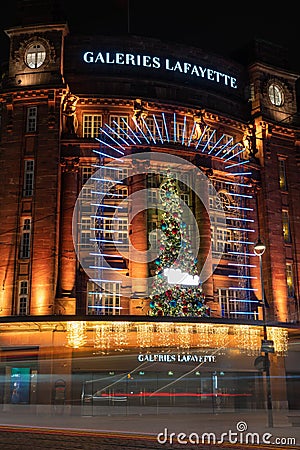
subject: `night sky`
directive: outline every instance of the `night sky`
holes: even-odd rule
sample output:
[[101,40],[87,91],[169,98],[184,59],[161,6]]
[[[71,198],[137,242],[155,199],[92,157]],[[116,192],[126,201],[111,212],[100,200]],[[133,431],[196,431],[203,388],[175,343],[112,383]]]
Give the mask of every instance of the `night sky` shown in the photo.
[[[236,53],[257,37],[287,47],[290,69],[300,73],[299,33],[299,23],[297,23],[297,14],[293,15],[290,10],[285,13],[282,9],[277,14],[274,7],[270,13],[250,4],[247,5],[248,9],[245,13],[245,5],[235,9],[226,5],[220,6],[213,2],[211,7],[203,2],[186,0],[182,3],[166,0],[150,0],[146,1],[130,0],[84,1],[80,3],[69,0],[60,0],[64,8],[71,33],[120,34],[129,34],[146,36],[163,39],[165,41],[184,43],[197,46],[205,50],[229,57],[235,58]],[[2,29],[13,26],[16,13],[16,0],[11,0],[5,4],[5,12],[1,11],[0,50],[0,59],[2,63],[7,58],[9,41]],[[128,8],[130,12],[128,21]]]

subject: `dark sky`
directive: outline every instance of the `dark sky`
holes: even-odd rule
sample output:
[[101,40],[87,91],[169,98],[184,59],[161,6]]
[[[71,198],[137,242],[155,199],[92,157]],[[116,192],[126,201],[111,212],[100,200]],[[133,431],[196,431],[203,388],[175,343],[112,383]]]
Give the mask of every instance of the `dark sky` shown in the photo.
[[[245,7],[230,7],[212,2],[210,6],[198,0],[186,0],[179,3],[172,0],[112,0],[85,1],[79,2],[68,0],[61,0],[65,9],[71,33],[120,34],[128,34],[150,36],[173,42],[180,42],[198,46],[204,50],[211,51],[229,57],[234,56],[235,52],[242,48],[256,38],[263,39],[283,46],[287,48],[291,69],[300,72],[300,52],[297,48],[299,44],[299,23],[290,10],[285,13],[281,7],[279,12],[271,14],[267,11],[263,11],[258,5],[248,5],[248,11],[245,12]],[[5,5],[5,12],[1,11],[0,24],[0,56],[1,60],[7,59],[9,42],[2,29],[12,26],[16,15],[16,0],[9,0]],[[128,21],[128,8],[130,12]]]

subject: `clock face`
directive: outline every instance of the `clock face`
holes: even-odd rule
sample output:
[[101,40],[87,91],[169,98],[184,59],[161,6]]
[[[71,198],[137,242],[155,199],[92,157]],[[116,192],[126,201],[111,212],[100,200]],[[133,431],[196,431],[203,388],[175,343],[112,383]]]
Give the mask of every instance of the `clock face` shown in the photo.
[[44,45],[37,41],[30,44],[25,53],[25,62],[28,67],[32,69],[35,69],[41,67],[44,62],[46,58],[46,50],[44,46]]
[[283,104],[284,98],[283,89],[277,84],[273,83],[269,86],[268,90],[269,98],[272,104],[276,106],[282,106]]
[[216,198],[216,206],[219,210],[220,209],[228,210],[230,205],[230,200],[228,196],[223,192],[219,192]]

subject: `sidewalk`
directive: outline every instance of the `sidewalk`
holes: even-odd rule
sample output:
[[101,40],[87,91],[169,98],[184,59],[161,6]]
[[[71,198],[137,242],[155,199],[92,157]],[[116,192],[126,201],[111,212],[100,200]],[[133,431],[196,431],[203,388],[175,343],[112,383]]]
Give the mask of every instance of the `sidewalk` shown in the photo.
[[[43,413],[42,405],[35,412],[23,409],[23,412],[19,406],[10,411],[0,411],[0,426],[6,426],[63,430],[77,430],[116,435],[156,436],[160,434],[162,441],[166,436],[169,441],[169,433],[175,433],[175,438],[180,433],[184,433],[188,436],[196,434],[200,436],[205,433],[213,433],[217,440],[222,439],[228,442],[228,436],[238,436],[239,440],[244,439],[247,433],[257,433],[261,437],[267,433],[271,433],[265,438],[270,440],[270,444],[275,442],[275,438],[280,438],[277,442],[293,448],[300,448],[300,426],[292,426],[291,416],[300,416],[299,411],[273,410],[274,428],[267,428],[267,412],[262,410],[248,411],[238,411],[232,412],[222,411],[215,413],[203,411],[191,414],[186,411],[179,411],[175,414],[166,413],[158,415],[154,414],[141,415],[141,414],[84,416],[80,415],[81,408],[73,409],[71,414]],[[268,448],[277,448],[278,447],[270,445]],[[293,442],[287,439],[294,438]],[[222,433],[227,434],[222,438]]]

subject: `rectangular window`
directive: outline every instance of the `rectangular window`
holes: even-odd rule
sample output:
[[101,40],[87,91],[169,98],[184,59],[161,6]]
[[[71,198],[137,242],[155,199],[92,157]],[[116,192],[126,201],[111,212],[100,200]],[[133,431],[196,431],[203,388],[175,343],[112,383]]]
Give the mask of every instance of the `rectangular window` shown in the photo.
[[213,131],[208,130],[206,133],[208,143],[207,148],[209,151],[212,147],[213,148],[217,141],[217,137],[216,132],[214,134]]
[[30,253],[31,223],[31,219],[29,218],[25,218],[22,223],[21,230],[20,252],[20,257],[21,259],[25,259],[30,257]]
[[92,236],[91,235],[91,220],[93,220],[89,217],[82,217],[80,226],[81,232],[80,240],[79,244],[84,248],[91,247],[92,244],[90,240]]
[[[179,190],[183,192],[189,192],[189,186],[191,186],[190,179],[190,174],[180,172],[180,177],[178,183]],[[174,178],[176,178],[176,173],[174,173]]]
[[227,253],[230,249],[229,242],[231,235],[230,236],[230,231],[225,228],[217,228],[216,231],[215,235],[216,237],[216,241],[214,247],[215,248],[217,252],[224,253],[222,252]]
[[222,139],[220,143],[221,146],[222,144],[222,146],[228,143],[227,150],[231,147],[230,146],[229,144],[233,145],[233,137],[232,135],[224,134]]
[[34,160],[25,160],[24,163],[24,177],[23,192],[23,196],[26,197],[30,197],[33,195],[34,181]]
[[148,117],[146,120],[147,128],[146,126],[144,131],[145,133],[148,137],[151,137],[150,133],[151,133],[153,137],[159,141],[164,140],[165,132],[165,128],[164,124],[163,119],[154,117]]
[[221,310],[221,316],[225,318],[238,318],[240,314],[236,314],[240,311],[240,306],[239,302],[235,301],[237,300],[237,292],[232,290],[226,289],[218,289],[218,294],[219,302]]
[[160,244],[161,237],[161,233],[160,226],[157,221],[153,221],[151,225],[152,225],[152,230],[150,231],[148,237],[151,251],[152,250],[154,250],[158,248]]
[[279,179],[279,185],[281,190],[286,191],[287,191],[287,187],[286,168],[286,160],[282,159],[279,159],[278,161]]
[[123,245],[127,245],[128,243],[128,219],[126,218],[118,218],[120,219],[116,220],[116,225],[115,229],[118,231],[116,235],[117,239],[122,242]]
[[27,110],[27,115],[26,132],[36,132],[37,126],[37,107],[29,107]]
[[89,182],[87,186],[84,186],[87,182],[95,172],[95,168],[91,166],[83,166],[81,169],[81,179],[82,191],[81,195],[83,199],[91,199],[92,195],[92,190],[94,190],[94,182],[90,181]]
[[291,241],[290,223],[289,218],[289,213],[287,210],[283,210],[282,213],[282,222],[283,230],[284,242],[286,243],[290,243]]
[[215,227],[212,226],[211,229],[211,240],[212,252],[216,251],[216,246],[215,248],[216,243],[215,234]]
[[90,114],[83,114],[83,138],[95,138],[99,136],[101,125],[102,127],[102,115]]
[[92,282],[88,282],[87,289],[87,299],[88,315],[119,315],[121,311],[120,298],[120,283],[110,282],[102,282],[100,286]]
[[81,180],[82,186],[86,183],[95,171],[95,168],[91,166],[83,166],[81,169]]
[[19,290],[18,303],[18,307],[17,314],[20,315],[27,315],[28,313],[28,282],[27,280],[23,280],[19,282]]
[[150,188],[159,188],[159,187],[162,182],[164,178],[163,174],[156,173],[152,173],[147,175],[147,187]]
[[124,137],[126,140],[126,134],[128,134],[128,116],[126,115],[111,115],[109,121],[111,129],[112,128],[113,128],[117,135]]
[[111,188],[106,190],[105,192],[107,193],[106,198],[110,200],[113,200],[118,201],[127,197],[128,195],[128,187],[124,185],[120,184],[116,184]]
[[[240,238],[240,233],[232,230],[228,230],[226,227],[222,227],[211,226],[211,233],[212,249],[214,253],[222,254],[224,258],[232,257],[231,255],[241,251]],[[219,256],[215,254],[214,257]]]
[[151,188],[147,190],[147,197],[149,205],[154,205],[156,208],[158,201],[158,199],[157,190],[154,190]]
[[172,131],[169,138],[175,142],[185,143],[183,142],[187,141],[187,130],[183,123],[181,122],[174,122],[174,120],[171,124],[171,129]]
[[286,277],[287,285],[288,297],[293,297],[294,295],[294,283],[293,268],[293,264],[291,263],[286,263]]
[[119,246],[124,245],[128,245],[128,218],[115,218],[103,217],[103,230],[100,236],[105,240],[110,242],[105,242],[105,246],[111,245],[115,245]]
[[[215,154],[216,152],[219,156],[223,156],[227,155],[229,157],[230,150],[233,145],[233,136],[226,134],[224,134],[222,139],[219,144],[215,150]],[[222,150],[221,153],[218,151],[222,149]]]
[[180,193],[180,197],[182,201],[186,203],[187,206],[191,206],[190,195],[187,193]]
[[124,168],[125,169],[113,168],[105,167],[103,171],[99,173],[103,174],[103,178],[107,179],[112,180],[112,183],[110,184],[114,185],[115,183],[115,181],[122,181],[123,179],[128,177],[128,169]]

